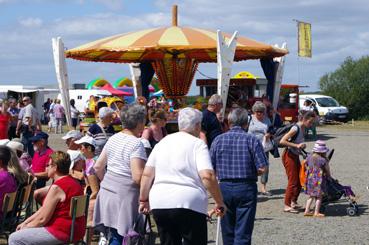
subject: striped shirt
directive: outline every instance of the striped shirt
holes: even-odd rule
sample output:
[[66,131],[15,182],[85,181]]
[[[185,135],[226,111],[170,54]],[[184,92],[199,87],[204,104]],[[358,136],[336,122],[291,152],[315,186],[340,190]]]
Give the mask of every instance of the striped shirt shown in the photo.
[[96,143],[95,151],[95,155],[97,156],[100,155],[101,152],[104,147],[104,146],[108,140],[115,132],[114,133],[114,129],[110,124],[108,127],[104,127],[105,133],[103,131],[101,127],[97,124],[93,124],[89,129],[87,132],[87,135],[93,137]]
[[210,151],[212,164],[217,174],[218,180],[231,179],[246,179],[252,181],[257,181],[257,169],[265,167],[268,163],[261,143],[256,137],[248,133],[239,126],[233,127],[227,132],[216,137],[212,144]]
[[120,132],[110,137],[104,148],[107,155],[107,170],[123,176],[132,177],[130,164],[132,158],[138,158],[142,159],[146,161],[147,159],[145,149],[140,139],[132,135],[125,134],[125,133]]

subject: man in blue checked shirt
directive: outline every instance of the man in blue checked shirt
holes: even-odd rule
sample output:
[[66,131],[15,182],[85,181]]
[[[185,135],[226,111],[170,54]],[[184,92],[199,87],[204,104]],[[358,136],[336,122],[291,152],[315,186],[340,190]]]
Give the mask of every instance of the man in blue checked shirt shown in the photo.
[[248,120],[248,112],[242,108],[236,108],[229,113],[228,118],[230,126],[230,131],[216,137],[211,146],[210,152],[212,163],[218,178],[224,201],[228,209],[221,221],[222,235],[223,241],[225,245],[242,244],[251,244],[251,240],[256,211],[257,199],[257,176],[261,174],[266,170],[268,163],[261,142],[254,136],[246,132]]

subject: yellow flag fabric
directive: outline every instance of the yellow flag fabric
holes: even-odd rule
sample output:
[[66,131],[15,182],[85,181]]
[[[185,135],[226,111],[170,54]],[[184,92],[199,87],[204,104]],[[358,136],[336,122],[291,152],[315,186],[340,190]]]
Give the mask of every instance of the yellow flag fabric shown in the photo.
[[312,50],[311,31],[311,24],[309,23],[302,22],[298,22],[298,55],[301,57],[312,57]]

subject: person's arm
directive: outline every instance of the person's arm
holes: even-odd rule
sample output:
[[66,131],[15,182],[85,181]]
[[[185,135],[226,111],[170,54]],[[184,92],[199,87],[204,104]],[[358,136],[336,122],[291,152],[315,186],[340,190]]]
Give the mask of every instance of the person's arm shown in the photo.
[[257,175],[260,175],[267,171],[268,167],[268,160],[264,152],[264,150],[260,141],[259,140],[255,140],[253,143],[253,148],[251,152],[252,152],[255,166],[257,171]]
[[48,176],[47,171],[44,172],[34,173],[34,176],[37,178],[44,178],[42,179],[47,178],[48,178]]
[[290,139],[298,132],[292,128],[294,127],[292,127],[290,131],[284,135],[280,141],[280,145],[281,144],[285,146],[292,147],[300,149],[304,149],[306,146],[306,144],[304,143],[297,144],[293,142],[290,142],[289,139]]
[[99,191],[99,181],[96,175],[94,174],[90,174],[92,175],[87,176],[87,181],[91,189],[91,192],[90,199],[96,199],[97,195],[97,194]]
[[46,186],[44,187],[43,187],[39,189],[35,190],[34,195],[34,199],[35,199],[37,203],[42,204],[42,201],[46,196],[50,187],[51,186]]
[[137,184],[140,185],[142,176],[144,170],[145,164],[145,160],[144,160],[140,158],[131,158],[130,164],[132,176],[132,180]]
[[199,175],[203,184],[205,187],[209,192],[213,198],[215,202],[215,210],[220,210],[221,208],[225,208],[225,203],[224,205],[222,196],[216,177],[215,172],[212,170],[204,169],[206,170],[201,170],[199,171]]
[[150,130],[152,129],[146,128],[145,128],[142,134],[141,138],[148,140],[150,140],[150,136],[151,132]]
[[54,213],[56,207],[59,202],[64,200],[65,198],[65,194],[63,190],[54,184],[53,186],[51,186],[49,191],[42,206],[36,214],[32,216],[21,224],[21,225],[16,228],[19,229],[17,230],[26,228],[43,227],[51,219]]
[[199,136],[200,139],[204,141],[205,144],[207,144],[206,132],[202,130],[201,129]]
[[95,164],[93,168],[94,168],[96,175],[99,179],[101,182],[103,178],[105,173],[105,169],[107,162],[107,157],[106,148],[104,147],[98,159],[97,159]]
[[141,180],[140,187],[140,193],[139,200],[140,202],[139,207],[139,211],[146,214],[149,213],[150,209],[149,202],[149,194],[152,184],[153,181],[155,177],[155,168],[150,166],[146,166],[144,169]]

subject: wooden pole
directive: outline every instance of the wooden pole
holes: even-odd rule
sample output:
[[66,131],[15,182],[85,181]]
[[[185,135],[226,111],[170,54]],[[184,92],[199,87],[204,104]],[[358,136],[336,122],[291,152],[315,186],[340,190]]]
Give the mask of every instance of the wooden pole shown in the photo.
[[178,24],[178,18],[177,11],[178,7],[177,5],[173,5],[172,8],[172,26],[177,26]]

